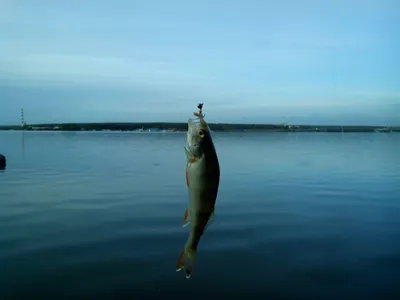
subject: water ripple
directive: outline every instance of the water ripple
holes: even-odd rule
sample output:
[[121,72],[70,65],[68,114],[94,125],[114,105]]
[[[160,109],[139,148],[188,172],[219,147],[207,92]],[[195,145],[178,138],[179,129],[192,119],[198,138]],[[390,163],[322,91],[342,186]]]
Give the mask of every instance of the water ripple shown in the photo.
[[176,290],[200,298],[210,297],[209,290],[219,291],[230,297],[249,297],[249,291],[269,298],[376,299],[395,290],[397,275],[400,271],[400,184],[400,162],[396,150],[400,144],[400,135],[324,134],[216,133],[215,143],[220,156],[221,182],[214,219],[200,241],[193,280],[184,282],[183,274],[175,272],[175,263],[187,240],[189,228],[181,227],[188,197],[184,177],[184,134],[155,135],[120,133],[49,133],[27,132],[22,145],[20,133],[0,132],[3,150],[8,158],[8,168],[0,176],[0,298],[7,299],[6,295],[24,299],[33,297],[59,299],[60,295],[72,299],[79,296],[113,298],[129,294],[129,298],[146,295],[150,298],[176,296]]

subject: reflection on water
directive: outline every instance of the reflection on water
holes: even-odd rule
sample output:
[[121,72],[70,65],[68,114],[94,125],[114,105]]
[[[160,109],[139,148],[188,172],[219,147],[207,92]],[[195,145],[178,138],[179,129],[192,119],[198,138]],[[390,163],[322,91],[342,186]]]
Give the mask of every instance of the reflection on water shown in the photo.
[[220,156],[221,184],[214,220],[201,241],[193,277],[187,281],[183,274],[175,272],[175,263],[186,240],[188,228],[182,228],[182,220],[187,201],[184,173],[185,162],[184,151],[185,135],[181,133],[158,134],[85,132],[28,132],[0,132],[0,151],[7,156],[8,170],[0,176],[0,299],[26,299],[36,297],[43,299],[75,299],[79,296],[101,299],[176,297],[177,293],[187,295],[192,299],[226,297],[253,297],[279,299],[382,299],[400,299],[396,296],[400,268],[400,158],[397,153],[400,145],[400,135],[331,133],[214,133],[215,145]]

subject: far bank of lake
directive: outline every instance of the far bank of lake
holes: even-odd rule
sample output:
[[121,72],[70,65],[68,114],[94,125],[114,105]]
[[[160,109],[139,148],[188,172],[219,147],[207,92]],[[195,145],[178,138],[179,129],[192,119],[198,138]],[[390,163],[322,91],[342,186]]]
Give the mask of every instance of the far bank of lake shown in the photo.
[[[187,131],[187,123],[154,122],[140,123],[129,123],[111,122],[109,123],[71,123],[35,124],[22,126],[0,126],[0,130],[35,130],[68,131],[127,131],[150,132],[164,131],[175,132]],[[400,127],[376,126],[357,126],[325,125],[299,125],[277,124],[243,124],[221,123],[208,123],[212,131],[255,131],[288,132],[400,132]]]

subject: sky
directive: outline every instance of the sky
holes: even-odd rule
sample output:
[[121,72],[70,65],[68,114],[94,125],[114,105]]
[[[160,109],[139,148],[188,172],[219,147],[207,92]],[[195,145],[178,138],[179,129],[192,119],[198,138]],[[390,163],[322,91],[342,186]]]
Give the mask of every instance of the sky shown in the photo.
[[207,122],[257,123],[400,125],[400,2],[396,0],[311,1],[223,0],[162,0],[126,1],[112,0],[0,0],[0,124],[18,124],[23,107],[27,124],[74,122],[143,122],[160,121],[186,122],[199,102],[203,102]]

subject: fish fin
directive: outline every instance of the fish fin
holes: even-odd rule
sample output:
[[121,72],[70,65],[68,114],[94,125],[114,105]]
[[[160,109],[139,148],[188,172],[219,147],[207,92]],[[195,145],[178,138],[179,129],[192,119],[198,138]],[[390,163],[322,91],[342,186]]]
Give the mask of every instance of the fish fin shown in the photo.
[[186,251],[186,246],[182,251],[179,257],[177,264],[176,271],[178,272],[182,270],[183,269],[185,269],[185,277],[188,279],[192,276],[194,263],[195,262],[196,254],[196,250],[192,250]]
[[196,252],[198,252],[194,249],[190,249],[188,252],[188,263],[186,268],[185,269],[185,275],[186,279],[188,279],[192,276],[193,270],[194,265],[196,257]]
[[197,161],[198,161],[198,157],[197,159],[186,147],[184,147],[186,156],[189,163],[193,163]]
[[176,269],[177,272],[181,271],[184,267],[185,266],[186,258],[185,249],[183,249],[178,259]]
[[210,215],[209,219],[205,227],[204,231],[206,231],[214,219],[215,213],[214,215],[214,210],[213,210]]
[[189,181],[189,176],[187,168],[186,169],[186,184],[189,189],[190,184]]
[[186,156],[189,161],[194,160],[194,156],[185,146],[184,148]]
[[183,227],[185,227],[190,224],[189,213],[189,209],[188,207],[185,211],[184,218]]

